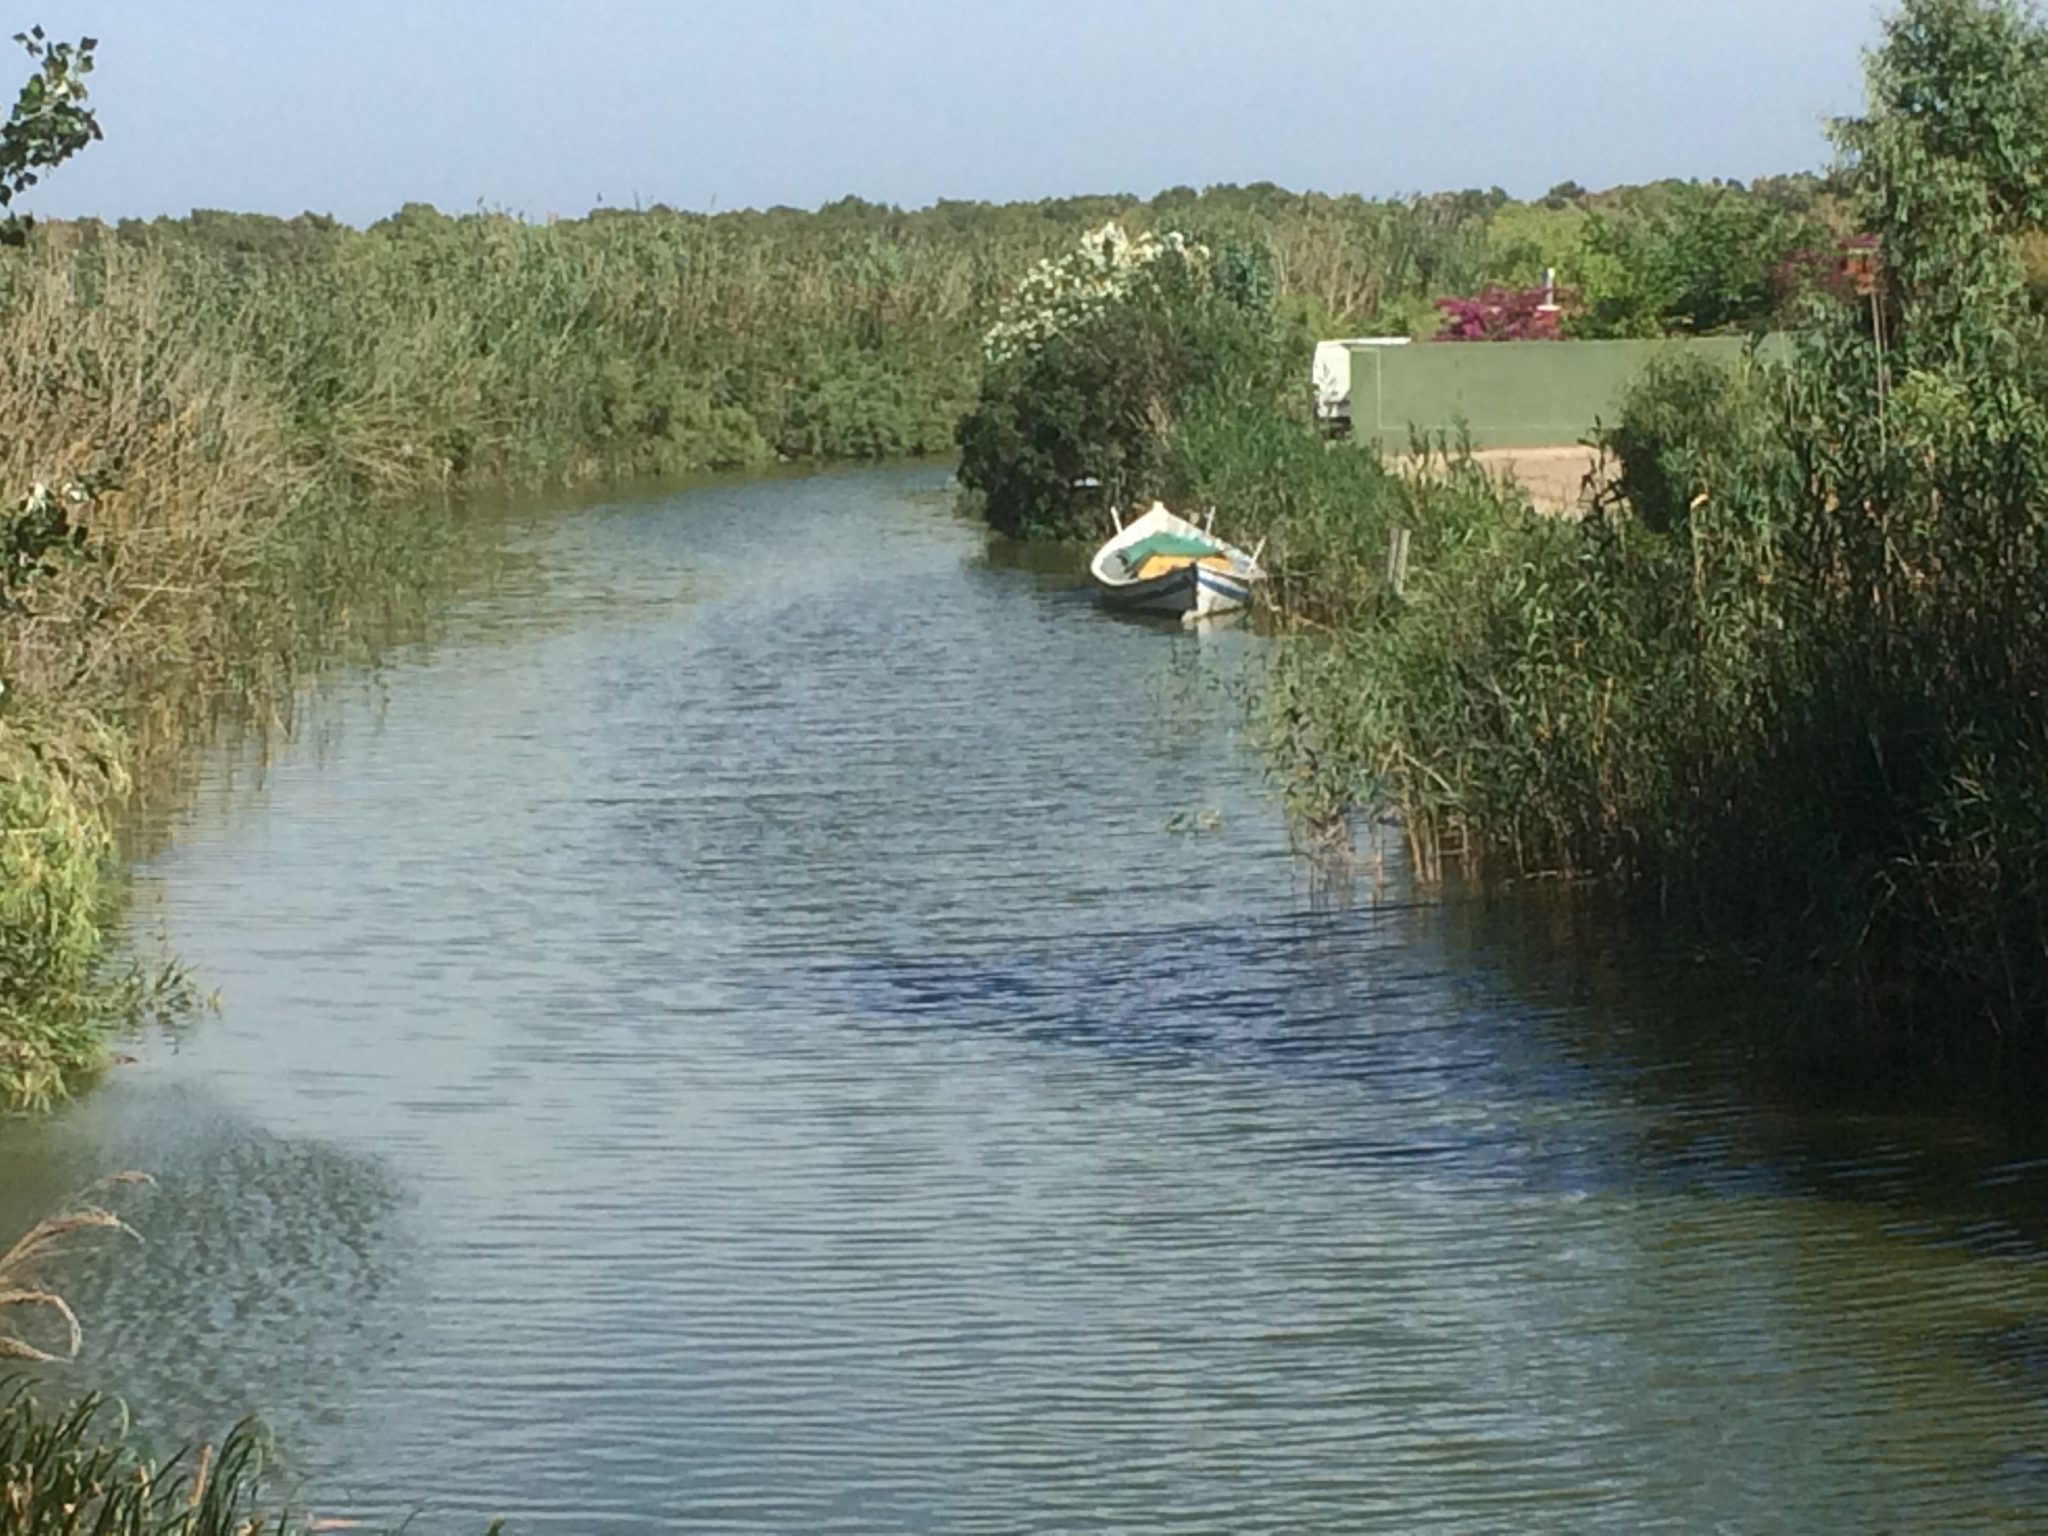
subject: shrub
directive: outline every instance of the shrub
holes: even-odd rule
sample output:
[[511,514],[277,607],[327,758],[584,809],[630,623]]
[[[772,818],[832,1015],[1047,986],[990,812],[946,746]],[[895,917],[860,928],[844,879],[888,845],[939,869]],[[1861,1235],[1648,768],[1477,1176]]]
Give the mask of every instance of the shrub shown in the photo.
[[1830,243],[1828,232],[1812,216],[1794,215],[1775,203],[1723,187],[1676,183],[1645,190],[1618,207],[1594,211],[1586,224],[1580,272],[1570,274],[1584,295],[1584,310],[1574,332],[1585,337],[1621,337],[1763,328],[1779,313],[1774,278],[1785,259],[1795,251]]
[[1684,353],[1658,359],[1631,391],[1616,422],[1603,437],[1619,468],[1613,491],[1631,515],[1659,534],[1683,529],[1696,506],[1706,504],[1747,511],[1781,505],[1784,497],[1796,493],[1797,462],[1785,440],[1782,383],[1764,362],[1752,358],[1733,367],[1708,357]]
[[1176,425],[1188,406],[1205,391],[1226,387],[1277,394],[1284,365],[1261,261],[1251,252],[1226,252],[1223,258],[1177,236],[1133,240],[1113,225],[1086,236],[1079,250],[1033,269],[987,336],[985,368],[978,401],[960,425],[961,482],[977,494],[990,524],[1017,537],[1072,537],[1089,529],[1106,501],[1127,502],[1162,493]]
[[1544,287],[1518,291],[1490,286],[1474,298],[1441,298],[1436,302],[1444,320],[1437,341],[1551,341],[1563,339],[1564,309],[1554,294]]
[[784,456],[844,460],[881,460],[937,453],[952,445],[958,405],[942,398],[927,380],[917,378],[902,367],[868,354],[824,367],[796,387],[789,399],[778,445]]

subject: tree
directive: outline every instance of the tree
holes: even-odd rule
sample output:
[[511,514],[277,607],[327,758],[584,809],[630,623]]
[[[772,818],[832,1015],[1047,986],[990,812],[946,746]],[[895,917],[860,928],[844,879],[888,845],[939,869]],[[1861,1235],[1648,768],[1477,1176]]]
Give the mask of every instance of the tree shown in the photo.
[[1585,226],[1582,285],[1587,314],[1577,333],[1593,337],[1701,333],[1764,325],[1774,318],[1777,300],[1774,279],[1785,259],[1797,251],[1830,243],[1827,230],[1811,218],[1794,216],[1763,199],[1708,184],[1673,183],[1644,191],[1634,203],[1593,213]]
[[[92,72],[97,41],[87,36],[75,44],[49,41],[39,25],[14,38],[37,64],[36,72],[25,83],[0,134],[0,209],[10,208],[17,196],[38,184],[44,174],[103,136],[97,118],[89,104],[85,78]],[[13,233],[20,234],[21,222],[13,221]]]
[[2008,0],[1907,0],[1870,64],[1870,104],[1865,116],[1836,124],[1836,139],[1854,167],[1864,225],[1882,237],[1885,274],[1893,306],[1911,305],[1916,323],[1897,339],[1907,348],[1906,367],[1949,358],[1961,337],[1981,337],[2005,317],[2025,283],[2018,237],[2048,225],[2048,31],[2033,8]]

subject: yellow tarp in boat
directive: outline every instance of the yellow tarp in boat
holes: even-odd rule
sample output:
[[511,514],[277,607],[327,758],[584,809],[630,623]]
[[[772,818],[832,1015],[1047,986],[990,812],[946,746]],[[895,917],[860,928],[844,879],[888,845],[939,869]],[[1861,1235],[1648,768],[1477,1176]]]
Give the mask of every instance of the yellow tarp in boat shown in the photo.
[[1229,571],[1233,564],[1227,556],[1216,554],[1204,556],[1197,561],[1185,554],[1153,554],[1146,558],[1134,573],[1137,581],[1150,580],[1195,563],[1217,570]]

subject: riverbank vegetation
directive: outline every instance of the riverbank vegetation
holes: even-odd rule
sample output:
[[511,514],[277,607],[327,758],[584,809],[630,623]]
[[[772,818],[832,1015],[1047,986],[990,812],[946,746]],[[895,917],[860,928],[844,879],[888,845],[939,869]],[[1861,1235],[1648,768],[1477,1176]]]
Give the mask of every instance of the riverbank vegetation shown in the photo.
[[1908,0],[1871,61],[1868,112],[1838,129],[1860,224],[1878,239],[1868,292],[1814,294],[1789,364],[1667,369],[1645,381],[1609,438],[1622,472],[1612,504],[1575,528],[1509,520],[1481,558],[1447,558],[1426,571],[1397,620],[1348,633],[1340,683],[1320,696],[1317,739],[1354,779],[1400,806],[1425,864],[1459,847],[1517,873],[1612,876],[1743,949],[1829,970],[1855,990],[1870,1031],[1946,1052],[2048,1047],[2048,797],[2040,786],[2048,660],[2048,567],[2040,558],[2048,496],[2048,338],[2028,287],[2026,255],[2048,213],[2048,31],[2022,6],[1978,0]]
[[[1040,341],[1030,367],[992,345],[963,471],[1005,525],[1015,486],[1083,483],[1052,529],[1092,533],[1104,499],[1147,493],[1231,508],[1241,536],[1271,541],[1275,606],[1300,639],[1284,647],[1268,721],[1296,803],[1316,821],[1368,804],[1398,813],[1425,879],[1454,859],[1504,876],[1608,879],[1716,944],[1826,974],[1858,1000],[1866,1036],[1925,1055],[2048,1049],[2048,798],[2039,778],[2048,725],[2048,334],[2041,277],[2048,225],[2048,28],[2017,0],[1906,0],[1870,61],[1867,113],[1837,126],[1842,169],[1829,184],[1828,242],[1775,261],[1795,345],[1788,359],[1668,365],[1646,378],[1604,440],[1619,469],[1613,488],[1583,521],[1547,519],[1441,441],[1427,472],[1392,472],[1368,450],[1320,444],[1283,386],[1295,364],[1262,373],[1238,335],[1267,325],[1286,356],[1287,306],[1247,305],[1213,356],[1179,354],[1208,298],[1129,304],[1113,324],[1085,312]],[[1580,232],[1578,335],[1702,327],[1760,313],[1758,293],[1679,238],[1668,266],[1650,248],[1669,226],[1651,217],[1625,243],[1568,199],[1508,215],[1505,227]],[[1095,442],[1042,430],[987,474],[975,456],[994,419],[1056,422],[1066,409],[1098,424]],[[1791,228],[1754,206],[1715,228],[1754,274]],[[1122,413],[1094,406],[1094,347],[1175,365],[1111,391]],[[1392,528],[1409,531],[1411,578],[1397,597],[1382,576]],[[1643,284],[1640,303],[1598,275],[1606,255]],[[1566,264],[1532,235],[1527,260]],[[1095,458],[1115,468],[1100,491],[1088,483]],[[1051,445],[1056,475],[1027,451]]]
[[2048,660],[2048,569],[2039,558],[2048,498],[2048,335],[2027,287],[2026,251],[2048,208],[2048,33],[2026,8],[1977,0],[1908,0],[1871,61],[1868,112],[1838,129],[1860,223],[1879,243],[1869,292],[1815,296],[1788,366],[1669,370],[1646,381],[1610,438],[1623,470],[1616,503],[1575,530],[1528,530],[1511,548],[1513,574],[1451,563],[1363,668],[1398,667],[1366,730],[1352,734],[1425,843],[1450,838],[1490,851],[1519,871],[1616,876],[1743,947],[1830,968],[1855,988],[1874,1033],[1898,1027],[1941,1049],[2048,1046],[2048,797],[2039,784]]
[[1323,773],[1399,807],[1425,868],[1456,849],[1512,873],[1611,877],[1724,943],[1832,975],[1859,1000],[1864,1039],[1925,1054],[2040,1058],[2048,1040],[2048,795],[2041,786],[2048,675],[2048,568],[2040,558],[2048,496],[2048,343],[2032,267],[2048,212],[2048,33],[2029,9],[1979,0],[1908,0],[1871,61],[1868,111],[1837,129],[1860,227],[1876,238],[1868,282],[1811,294],[1790,363],[1665,369],[1644,382],[1608,439],[1621,467],[1616,496],[1580,526],[1508,517],[1484,540],[1429,563],[1392,621],[1354,618],[1305,690]]
[[287,1521],[260,1512],[253,1492],[260,1470],[260,1439],[253,1426],[241,1426],[224,1441],[217,1454],[210,1447],[163,1462],[147,1456],[131,1445],[114,1409],[97,1397],[88,1397],[59,1410],[43,1410],[22,1386],[0,1389],[0,1536],[66,1536],[81,1531],[111,1536],[254,1536],[293,1529]]

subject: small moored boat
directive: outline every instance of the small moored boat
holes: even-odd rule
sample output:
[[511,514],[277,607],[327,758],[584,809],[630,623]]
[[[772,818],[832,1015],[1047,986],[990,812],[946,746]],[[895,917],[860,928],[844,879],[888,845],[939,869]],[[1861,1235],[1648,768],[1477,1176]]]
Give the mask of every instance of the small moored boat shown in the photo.
[[1119,525],[1118,532],[1097,552],[1089,568],[1105,603],[1118,608],[1179,616],[1188,621],[1247,607],[1254,583],[1262,577],[1256,551],[1249,555],[1216,537],[1208,528],[1179,517],[1157,501],[1143,515]]

